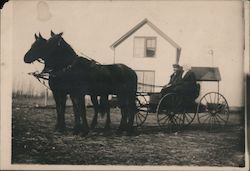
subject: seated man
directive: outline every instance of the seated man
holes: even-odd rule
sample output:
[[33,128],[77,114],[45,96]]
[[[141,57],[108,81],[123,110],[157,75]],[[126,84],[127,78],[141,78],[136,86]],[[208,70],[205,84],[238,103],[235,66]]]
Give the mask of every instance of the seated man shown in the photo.
[[[154,99],[158,99],[163,97],[165,95],[169,93],[171,93],[175,91],[173,90],[177,83],[178,84],[180,82],[182,73],[183,71],[182,72],[182,68],[181,66],[177,64],[173,64],[173,68],[174,72],[170,77],[170,80],[168,84],[163,87],[160,93],[160,94],[155,95],[154,93],[151,97],[150,95],[150,102],[149,104],[150,112],[155,112],[156,109],[159,101],[158,100],[154,100]],[[155,98],[153,97],[156,96]]]
[[[198,86],[197,86],[195,74],[191,71],[191,67],[187,65],[183,65],[183,67],[180,67],[179,65],[179,70],[177,71],[176,72],[176,76],[175,78],[173,73],[171,76],[170,82],[166,87],[165,85],[161,91],[162,95],[163,96],[168,93],[176,93],[184,95],[186,101],[187,99],[188,104],[193,104],[195,101],[199,94]],[[181,69],[180,68],[183,68],[183,70]]]
[[181,79],[175,87],[174,90],[177,93],[179,93],[189,98],[189,99],[194,101],[197,97],[197,86],[195,74],[191,71],[191,67],[187,65],[183,65],[183,71]]
[[181,79],[181,78],[183,71],[181,66],[177,64],[173,64],[173,68],[174,72],[170,77],[170,80],[168,84],[163,87],[161,91],[161,95],[164,96],[164,95],[175,91],[174,88],[174,87],[180,83]]

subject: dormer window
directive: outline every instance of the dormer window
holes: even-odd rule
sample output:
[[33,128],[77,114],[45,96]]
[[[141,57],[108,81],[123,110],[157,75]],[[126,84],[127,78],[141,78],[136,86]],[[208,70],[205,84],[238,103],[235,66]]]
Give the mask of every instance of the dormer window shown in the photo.
[[156,37],[135,37],[134,40],[134,57],[150,57],[148,58],[156,57]]

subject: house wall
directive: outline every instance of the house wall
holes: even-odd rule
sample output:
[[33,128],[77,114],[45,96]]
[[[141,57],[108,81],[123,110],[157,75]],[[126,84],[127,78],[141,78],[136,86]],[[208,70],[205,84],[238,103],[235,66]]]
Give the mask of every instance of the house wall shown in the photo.
[[[168,41],[163,38],[149,26],[146,24],[143,26],[120,44],[120,45],[115,48],[115,63],[123,63],[135,70],[150,70],[155,71],[155,85],[165,85],[169,80],[169,76],[173,73],[172,64],[176,62],[176,48],[171,45]],[[137,57],[133,57],[134,39],[135,36],[142,36],[157,37],[156,50],[156,56],[153,58]],[[160,91],[160,88],[155,87],[155,92]]]

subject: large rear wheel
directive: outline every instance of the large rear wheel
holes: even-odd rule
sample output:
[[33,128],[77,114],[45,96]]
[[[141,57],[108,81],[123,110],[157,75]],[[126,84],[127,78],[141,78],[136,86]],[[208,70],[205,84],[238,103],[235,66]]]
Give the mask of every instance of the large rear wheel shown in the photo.
[[209,129],[210,131],[221,127],[226,125],[228,121],[229,117],[229,107],[227,102],[224,96],[217,92],[209,92],[202,97],[199,103],[197,108],[198,118],[199,123],[203,125]]

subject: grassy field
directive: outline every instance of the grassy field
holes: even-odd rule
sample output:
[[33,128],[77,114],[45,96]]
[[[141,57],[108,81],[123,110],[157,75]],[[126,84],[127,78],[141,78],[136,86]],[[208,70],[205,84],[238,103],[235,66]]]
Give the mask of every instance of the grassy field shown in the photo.
[[[138,128],[139,135],[135,136],[117,135],[115,132],[119,125],[120,117],[120,112],[118,108],[111,109],[111,122],[112,120],[111,130],[104,131],[105,118],[99,118],[99,124],[97,128],[91,131],[87,137],[75,136],[72,134],[73,122],[74,120],[72,107],[67,107],[66,112],[66,117],[67,129],[65,133],[54,132],[54,127],[56,119],[56,112],[53,106],[53,99],[49,99],[49,107],[43,108],[43,100],[39,98],[27,98],[20,97],[13,98],[12,115],[12,125],[13,129],[12,136],[12,163],[17,164],[51,164],[96,165],[164,165],[171,166],[175,165],[182,166],[221,166],[244,167],[244,128],[240,114],[232,113],[230,116],[229,124],[224,128],[212,133],[205,129],[195,121],[187,128],[180,132],[168,132],[160,129],[157,124],[156,114],[150,114],[142,128]],[[87,108],[87,118],[90,124],[93,115],[93,108]]]

